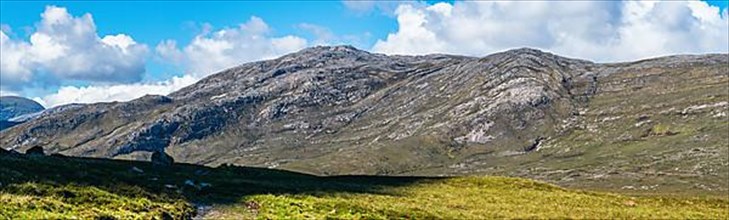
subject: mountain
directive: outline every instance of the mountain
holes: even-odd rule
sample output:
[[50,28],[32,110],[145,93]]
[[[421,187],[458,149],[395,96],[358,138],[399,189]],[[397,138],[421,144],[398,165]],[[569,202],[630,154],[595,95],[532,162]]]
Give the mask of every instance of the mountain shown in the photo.
[[599,63],[563,57],[533,49],[515,49],[479,58],[447,55],[397,56],[370,53],[347,46],[310,48],[275,59],[245,64],[222,71],[167,96],[146,96],[132,101],[80,105],[42,115],[0,133],[0,147],[22,151],[41,145],[49,152],[76,156],[147,160],[153,151],[165,151],[180,162],[208,165],[233,164],[286,169],[317,174],[444,175],[493,174],[535,178],[570,186],[623,189],[727,192],[729,188],[729,151],[727,147],[728,76],[729,54],[671,56],[624,63]]
[[8,128],[20,123],[19,121],[15,121],[11,120],[12,118],[27,114],[39,112],[44,110],[44,107],[38,103],[32,100],[26,98],[14,96],[0,96],[0,130]]
[[0,96],[0,121],[7,121],[12,118],[26,114],[38,112],[44,110],[44,107],[38,103],[32,100],[26,98],[14,96]]

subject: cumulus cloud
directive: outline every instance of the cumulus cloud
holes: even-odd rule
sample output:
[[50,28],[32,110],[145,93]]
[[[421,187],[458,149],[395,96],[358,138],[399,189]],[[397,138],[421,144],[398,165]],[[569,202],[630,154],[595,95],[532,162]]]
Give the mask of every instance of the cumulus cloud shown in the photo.
[[191,74],[198,76],[205,76],[230,67],[247,62],[277,57],[284,54],[299,50],[307,46],[307,41],[300,37],[289,35],[281,37],[273,37],[271,28],[259,17],[251,17],[249,21],[234,28],[225,28],[215,31],[207,31],[195,36],[189,44],[180,49],[175,41],[171,40],[164,41],[157,45],[156,51],[159,56],[166,60],[184,67]]
[[[165,95],[192,84],[204,76],[219,70],[242,63],[257,60],[272,58],[304,48],[307,44],[305,39],[291,35],[278,37],[271,36],[272,29],[260,18],[252,16],[249,21],[234,28],[225,28],[215,31],[209,25],[186,46],[179,48],[175,41],[165,40],[155,47],[157,54],[165,60],[184,67],[188,71],[185,75],[158,82],[140,82],[145,73],[145,64],[148,52],[147,46],[136,42],[132,37],[124,34],[109,35],[101,37],[96,33],[96,28],[90,13],[75,18],[64,8],[48,6],[41,16],[41,21],[37,23],[34,31],[27,40],[13,38],[8,26],[3,25],[0,31],[0,44],[2,51],[0,95],[16,95],[26,89],[37,90],[50,85],[61,85],[57,92],[33,99],[47,107],[73,103],[86,103],[116,101],[126,101],[150,94]],[[89,83],[85,86],[62,86],[69,80]]]
[[411,4],[401,4],[395,12],[399,27],[398,31],[375,43],[373,51],[394,54],[452,53],[479,56],[516,47],[534,47],[564,55],[602,61],[623,61],[670,54],[687,53],[727,52],[729,45],[729,29],[727,10],[720,12],[718,8],[699,1],[650,1],[536,2],[468,1],[470,2],[438,3],[433,5]]
[[28,51],[29,44],[11,40],[1,29],[0,32],[0,87],[4,84],[17,84],[17,83],[30,81],[33,73],[30,66],[24,57],[26,56],[25,51]]
[[83,87],[67,86],[63,86],[55,93],[42,97],[36,97],[33,99],[47,107],[52,107],[65,104],[76,103],[90,103],[116,101],[128,101],[149,94],[162,95],[166,95],[196,82],[199,79],[192,76],[183,76],[181,77],[174,77],[169,80],[151,83],[137,83],[113,85],[87,86]]
[[[0,64],[0,70],[3,86],[17,87],[21,84],[33,81],[46,81],[42,83],[59,83],[59,80],[75,80],[97,82],[133,82],[140,81],[145,71],[145,56],[148,50],[146,45],[136,43],[130,36],[121,34],[99,37],[91,14],[85,14],[79,17],[73,17],[65,8],[53,6],[47,6],[28,41],[10,38],[4,30],[0,31]],[[44,77],[33,78],[38,75],[43,75]]]

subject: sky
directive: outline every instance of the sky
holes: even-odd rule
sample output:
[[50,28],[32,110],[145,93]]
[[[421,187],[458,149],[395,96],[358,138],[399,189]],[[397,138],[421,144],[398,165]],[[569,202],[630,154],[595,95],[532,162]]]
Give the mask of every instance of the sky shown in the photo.
[[531,47],[565,56],[604,62],[628,61],[675,54],[729,53],[729,26],[727,1],[521,1],[375,1],[111,1],[65,1],[57,2],[0,0],[0,96],[15,95],[31,98],[48,107],[72,103],[86,103],[130,100],[148,94],[165,95],[221,70],[248,62],[273,58],[311,46],[348,44],[375,53],[412,55],[436,53],[482,56],[514,48]]

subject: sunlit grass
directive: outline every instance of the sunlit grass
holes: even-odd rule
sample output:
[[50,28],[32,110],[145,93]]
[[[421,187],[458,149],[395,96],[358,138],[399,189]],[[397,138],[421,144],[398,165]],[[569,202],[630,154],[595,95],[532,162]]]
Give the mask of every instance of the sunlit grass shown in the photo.
[[[346,177],[319,177],[284,171],[254,168],[229,167],[213,168],[192,165],[178,164],[168,167],[157,167],[145,162],[55,157],[33,157],[16,155],[0,157],[0,219],[185,219],[196,215],[195,204],[213,207],[211,211],[201,214],[210,219],[471,219],[514,218],[600,218],[729,219],[729,200],[713,197],[700,198],[670,197],[659,195],[632,197],[618,194],[602,193],[567,189],[544,183],[525,179],[501,177],[468,177],[446,178],[356,176]],[[203,189],[187,186],[188,180],[197,183],[207,183],[211,186]]]
[[599,219],[612,218],[711,219],[729,219],[729,202],[725,200],[699,199],[682,199],[658,197],[632,197],[613,194],[569,190],[546,184],[523,179],[496,177],[464,177],[395,188],[383,189],[382,193],[357,194],[353,193],[338,193],[314,195],[296,195],[292,194],[274,195],[269,194],[246,196],[240,204],[221,206],[217,212],[211,214],[211,218],[306,219],[448,219],[539,218],[566,218]]
[[153,201],[154,198],[142,197],[138,195],[124,195],[118,192],[114,193],[91,186],[82,186],[68,185],[56,186],[47,184],[31,183],[14,184],[4,188],[0,194],[0,217],[11,219],[60,219],[79,218],[83,219],[96,218],[119,219],[130,219],[173,218],[178,219],[190,216],[194,209],[190,204],[182,200],[167,200]]

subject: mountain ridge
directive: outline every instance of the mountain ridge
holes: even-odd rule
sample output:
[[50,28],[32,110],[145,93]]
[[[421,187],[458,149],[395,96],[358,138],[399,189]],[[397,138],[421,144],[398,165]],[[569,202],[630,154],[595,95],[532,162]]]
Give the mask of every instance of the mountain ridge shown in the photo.
[[[613,135],[600,127],[604,118],[591,119],[612,111],[635,104],[650,103],[650,98],[624,96],[637,91],[659,97],[676,95],[683,108],[700,105],[690,100],[706,100],[706,110],[726,112],[726,105],[717,105],[729,95],[719,87],[727,82],[725,71],[729,58],[727,54],[673,56],[623,63],[600,63],[563,57],[533,49],[523,48],[496,53],[479,58],[453,55],[393,56],[371,53],[347,46],[309,48],[274,59],[243,64],[209,76],[192,85],[165,96],[147,96],[130,101],[84,105],[71,112],[43,116],[5,131],[0,139],[0,147],[23,151],[34,146],[44,146],[49,152],[83,156],[147,160],[152,151],[165,151],[180,161],[214,166],[227,163],[289,169],[320,174],[458,175],[473,173],[491,173],[533,177],[551,180],[564,177],[546,177],[528,172],[525,164],[556,163],[562,159],[549,158],[575,146],[554,148],[555,143],[573,143],[564,137],[595,127],[598,135]],[[598,136],[606,144],[618,136]],[[616,127],[634,123],[613,119]],[[694,94],[691,90],[712,89],[704,94]],[[721,119],[706,115],[712,123],[722,123]],[[724,163],[723,159],[711,156],[710,162]],[[644,134],[629,134],[635,138],[648,139],[655,136],[638,137]],[[672,94],[671,89],[685,89],[684,93]],[[649,107],[664,108],[667,101]],[[639,125],[626,130],[642,132]],[[614,117],[627,118],[627,110]],[[709,130],[721,132],[723,128],[719,126]],[[694,82],[678,80],[684,78],[698,80]],[[719,157],[726,152],[718,148]],[[715,95],[710,100],[701,97]]]

